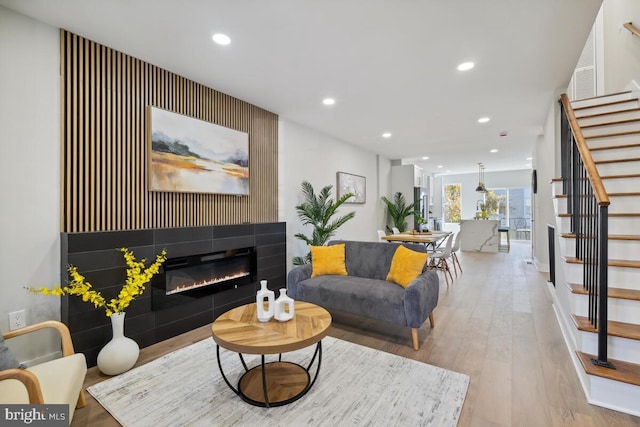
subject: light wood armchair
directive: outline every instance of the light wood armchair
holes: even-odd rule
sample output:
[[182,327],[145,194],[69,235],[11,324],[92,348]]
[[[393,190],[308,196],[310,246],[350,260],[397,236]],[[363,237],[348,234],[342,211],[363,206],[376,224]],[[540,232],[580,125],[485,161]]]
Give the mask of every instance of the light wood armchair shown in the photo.
[[74,409],[82,407],[86,405],[84,394],[82,387],[87,370],[84,354],[80,353],[75,354],[69,330],[65,324],[57,321],[46,321],[2,334],[5,340],[47,328],[56,329],[60,334],[62,346],[62,358],[42,363],[26,369],[9,369],[0,371],[0,403],[13,404],[17,403],[28,404],[69,404],[69,423],[73,416]]

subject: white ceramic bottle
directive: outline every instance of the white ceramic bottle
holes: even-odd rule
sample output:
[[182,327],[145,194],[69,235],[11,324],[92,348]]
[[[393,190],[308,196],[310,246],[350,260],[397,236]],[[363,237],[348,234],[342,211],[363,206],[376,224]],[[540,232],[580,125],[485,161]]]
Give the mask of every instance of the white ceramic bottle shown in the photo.
[[294,316],[294,300],[288,296],[286,288],[280,288],[280,295],[275,302],[275,311],[274,316],[277,321],[284,322],[291,320]]
[[[260,289],[257,293],[256,299],[257,307],[257,315],[258,321],[263,322],[267,322],[273,317],[274,313],[274,303],[275,293],[267,288],[267,280],[260,280]],[[267,308],[265,308],[265,299],[267,303]]]

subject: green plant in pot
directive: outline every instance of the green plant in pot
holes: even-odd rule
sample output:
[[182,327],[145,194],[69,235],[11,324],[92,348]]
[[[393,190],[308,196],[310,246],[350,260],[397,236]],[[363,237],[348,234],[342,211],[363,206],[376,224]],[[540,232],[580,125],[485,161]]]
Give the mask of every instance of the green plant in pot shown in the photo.
[[[334,218],[337,213],[338,208],[350,198],[354,195],[350,193],[345,194],[334,201],[331,195],[332,186],[330,185],[324,187],[316,194],[311,184],[304,180],[301,185],[305,201],[295,207],[296,211],[303,225],[311,225],[313,229],[311,236],[300,233],[295,234],[295,237],[302,240],[311,246],[322,246],[326,244],[330,237],[334,235],[337,229],[349,220],[355,217],[355,212],[350,212],[345,215]],[[297,256],[293,258],[293,265],[299,265],[306,264],[311,262],[311,254],[310,252],[304,257]]]
[[418,209],[419,205],[419,200],[412,204],[406,202],[404,195],[400,192],[396,192],[394,195],[393,202],[384,196],[381,197],[387,206],[388,212],[392,219],[393,225],[395,227],[402,232],[407,230],[407,223],[406,218],[412,215],[419,215]]

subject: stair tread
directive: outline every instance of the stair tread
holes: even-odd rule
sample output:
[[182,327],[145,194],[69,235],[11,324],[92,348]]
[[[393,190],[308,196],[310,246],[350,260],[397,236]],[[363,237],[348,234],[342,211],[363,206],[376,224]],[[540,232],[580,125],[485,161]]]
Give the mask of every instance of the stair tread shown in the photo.
[[[624,260],[608,259],[608,267],[621,267],[636,268],[640,268],[640,261],[630,260]],[[573,257],[561,257],[566,262],[572,264],[583,264],[583,261],[577,258]]]
[[640,196],[640,192],[614,192],[612,193],[608,193],[608,196],[612,197],[625,197]]
[[[629,323],[609,320],[607,323],[607,331],[609,336],[613,336],[635,340],[640,340],[640,325]],[[593,326],[587,317],[577,315],[573,314],[572,317],[578,329],[585,332],[597,333],[597,329]]]
[[604,134],[585,136],[584,137],[585,140],[602,138],[609,137],[621,136],[630,135],[636,134],[640,136],[640,131],[626,131],[624,132],[606,133]]
[[612,359],[608,359],[615,367],[617,369],[612,369],[595,365],[590,361],[597,356],[577,351],[578,357],[584,369],[587,374],[635,385],[640,386],[640,364],[636,364],[628,362]]
[[[587,109],[592,108],[607,106],[627,103],[632,102],[637,102],[638,100],[633,98],[631,99],[621,100],[603,103],[579,107],[572,107],[573,111],[578,111]],[[582,101],[584,100],[577,100],[573,102]],[[592,99],[593,98],[588,98],[588,99]]]
[[[608,237],[609,240],[623,240],[636,241],[640,241],[640,235],[629,235],[613,234],[609,234]],[[573,233],[563,233],[562,232],[561,237],[568,238],[576,238],[576,235]]]
[[635,107],[637,108],[632,108],[628,109],[613,111],[606,112],[594,114],[581,116],[577,119],[582,119],[593,118],[597,117],[610,115],[640,111],[640,107]]
[[[630,300],[640,301],[640,290],[610,287],[608,289],[608,294],[609,298],[621,299]],[[588,295],[588,291],[587,291],[582,284],[568,283],[572,293],[584,295]]]
[[[634,213],[610,213],[607,215],[611,218],[612,217],[640,217],[640,213],[632,212]],[[569,217],[573,216],[569,213],[559,213],[558,216],[561,217]]]
[[625,124],[637,122],[640,122],[640,119],[636,118],[632,118],[634,119],[625,119],[608,122],[602,123],[593,124],[585,125],[580,125],[581,129],[586,129],[598,127],[616,125],[621,124]]
[[621,163],[630,162],[640,161],[640,158],[636,157],[631,157],[633,158],[627,158],[608,160],[599,160],[594,162],[596,165],[601,164]]
[[635,148],[640,147],[640,143],[633,143],[631,144],[626,144],[607,146],[590,148],[590,151],[594,151],[613,150],[618,149]]
[[600,178],[604,180],[605,179],[615,179],[634,178],[640,178],[640,174],[623,174],[619,175],[613,175],[601,176]]

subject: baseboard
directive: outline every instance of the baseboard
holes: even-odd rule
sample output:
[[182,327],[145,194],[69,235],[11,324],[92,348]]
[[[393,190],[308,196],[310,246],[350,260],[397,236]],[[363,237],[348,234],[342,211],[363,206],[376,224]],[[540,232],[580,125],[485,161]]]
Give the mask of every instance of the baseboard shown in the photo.
[[550,271],[550,267],[548,263],[544,263],[540,262],[539,261],[535,256],[533,260],[534,266],[538,272],[543,272],[547,273]]

